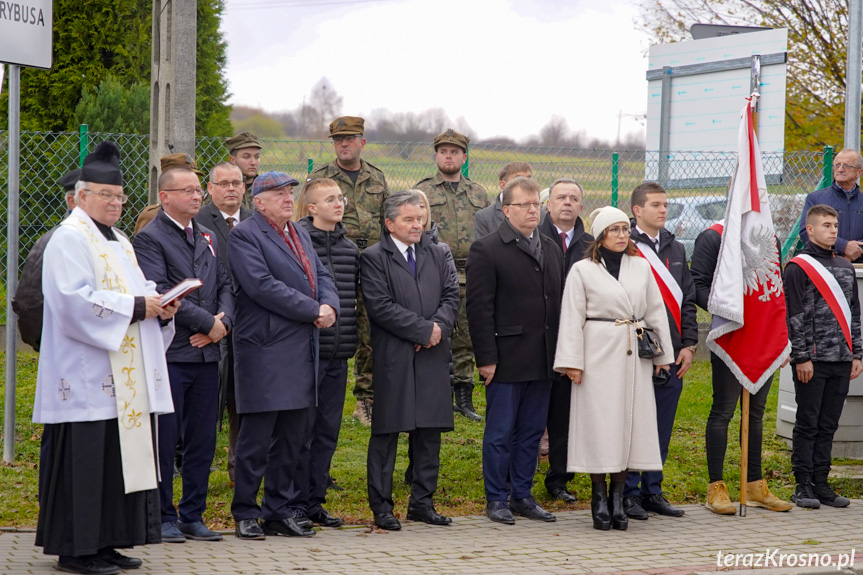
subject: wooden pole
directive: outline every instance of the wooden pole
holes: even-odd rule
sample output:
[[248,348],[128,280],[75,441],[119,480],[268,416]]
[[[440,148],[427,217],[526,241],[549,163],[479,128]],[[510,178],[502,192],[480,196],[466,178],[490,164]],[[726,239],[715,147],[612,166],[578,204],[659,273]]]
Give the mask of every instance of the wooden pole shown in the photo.
[[[746,516],[746,505],[747,495],[746,490],[748,475],[749,425],[750,392],[744,387],[741,394],[740,446],[741,450],[740,464],[739,513],[742,518]],[[757,135],[758,123],[758,102],[757,95],[760,95],[760,76],[761,60],[759,55],[753,55],[751,60],[750,93],[753,98],[753,103],[750,109],[752,120],[753,132]]]

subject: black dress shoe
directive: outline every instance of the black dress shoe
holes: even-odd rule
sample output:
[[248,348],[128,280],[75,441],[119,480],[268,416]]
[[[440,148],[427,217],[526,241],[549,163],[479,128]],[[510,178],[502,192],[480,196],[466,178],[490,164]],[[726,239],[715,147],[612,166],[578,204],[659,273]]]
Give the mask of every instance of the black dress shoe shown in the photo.
[[139,568],[143,564],[142,559],[125,556],[113,549],[104,549],[99,552],[98,558],[105,562],[116,566],[123,570]]
[[559,500],[569,504],[577,503],[577,498],[563,486],[550,490],[550,494],[553,499]]
[[292,518],[298,526],[304,529],[309,529],[313,528],[314,524],[313,520],[305,515],[297,515]]
[[298,524],[295,518],[285,518],[277,520],[265,520],[263,523],[263,530],[266,535],[296,537],[309,537],[315,535],[315,530],[304,528]]
[[510,499],[509,506],[513,513],[534,520],[546,522],[553,522],[557,520],[554,515],[540,507],[532,498],[525,498],[523,499]]
[[374,519],[375,525],[384,530],[396,531],[401,529],[401,525],[397,518],[390,512],[385,512],[381,513],[374,513]]
[[650,517],[642,506],[642,499],[638,496],[633,496],[631,497],[625,497],[623,503],[624,511],[629,518],[637,520],[646,520]]
[[487,503],[486,514],[491,521],[511,525],[515,524],[515,520],[513,515],[505,501],[491,501]]
[[644,510],[656,513],[660,515],[672,517],[680,517],[685,514],[684,510],[672,506],[667,500],[662,493],[643,498],[643,496],[641,503]]
[[338,527],[344,524],[344,519],[333,516],[322,508],[321,510],[308,516],[311,521],[325,527]]
[[241,539],[256,540],[262,540],[266,538],[266,535],[256,519],[245,519],[237,521],[236,520],[235,531],[236,536]]
[[413,508],[409,507],[407,513],[407,519],[414,521],[421,521],[428,524],[435,525],[448,525],[452,523],[451,518],[441,515],[432,507],[417,507]]
[[344,488],[338,485],[331,476],[330,477],[329,475],[328,480],[327,490],[344,491]]
[[121,572],[121,568],[116,565],[107,562],[101,559],[96,555],[89,555],[80,557],[68,556],[60,556],[56,568],[60,571],[90,575],[114,575]]

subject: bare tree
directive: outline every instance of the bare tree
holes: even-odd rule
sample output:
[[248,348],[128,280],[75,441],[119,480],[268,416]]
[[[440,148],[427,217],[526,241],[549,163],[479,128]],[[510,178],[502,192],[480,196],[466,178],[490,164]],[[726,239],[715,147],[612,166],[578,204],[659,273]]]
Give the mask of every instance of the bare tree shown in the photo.
[[314,115],[314,119],[315,133],[309,134],[310,136],[321,139],[327,137],[328,133],[327,126],[333,119],[341,115],[343,100],[335,90],[330,82],[326,77],[322,77],[312,88],[309,103],[309,107]]
[[563,116],[555,114],[551,118],[540,130],[540,142],[545,146],[558,147],[568,145],[567,139],[570,132],[567,121]]

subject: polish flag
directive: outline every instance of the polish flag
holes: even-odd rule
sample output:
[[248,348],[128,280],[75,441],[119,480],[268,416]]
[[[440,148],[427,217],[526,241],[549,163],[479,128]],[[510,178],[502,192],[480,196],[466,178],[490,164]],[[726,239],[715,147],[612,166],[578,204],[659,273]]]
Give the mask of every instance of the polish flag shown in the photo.
[[789,355],[791,347],[788,337],[784,291],[781,274],[780,258],[770,211],[760,152],[752,121],[753,98],[749,99],[742,112],[738,136],[738,157],[736,169],[728,194],[726,214],[718,258],[707,309],[713,316],[707,340],[708,348],[721,358],[744,387],[754,394],[766,383]]

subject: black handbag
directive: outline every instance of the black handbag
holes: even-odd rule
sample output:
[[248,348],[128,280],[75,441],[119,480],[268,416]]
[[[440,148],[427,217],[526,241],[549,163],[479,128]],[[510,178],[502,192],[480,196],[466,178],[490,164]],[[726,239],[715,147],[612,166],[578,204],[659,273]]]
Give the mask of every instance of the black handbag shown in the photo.
[[653,359],[664,354],[659,338],[654,330],[648,327],[636,326],[635,331],[636,331],[638,352],[639,357],[646,359]]

